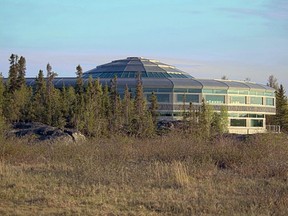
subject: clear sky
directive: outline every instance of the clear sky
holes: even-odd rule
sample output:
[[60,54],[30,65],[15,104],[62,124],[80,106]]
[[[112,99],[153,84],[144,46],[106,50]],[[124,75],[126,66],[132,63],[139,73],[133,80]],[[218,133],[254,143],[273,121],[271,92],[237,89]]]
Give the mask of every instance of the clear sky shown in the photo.
[[6,78],[9,68],[9,58],[12,53],[24,56],[27,62],[27,76],[34,77],[38,74],[39,69],[45,69],[48,62],[52,65],[53,69],[60,76],[75,76],[75,67],[80,63],[84,71],[91,69],[98,65],[129,56],[140,56],[159,60],[165,63],[173,65],[197,78],[220,78],[224,75],[233,80],[242,80],[249,78],[255,82],[266,84],[269,75],[273,74],[288,92],[288,0],[164,0],[42,0],[0,0],[0,70]]

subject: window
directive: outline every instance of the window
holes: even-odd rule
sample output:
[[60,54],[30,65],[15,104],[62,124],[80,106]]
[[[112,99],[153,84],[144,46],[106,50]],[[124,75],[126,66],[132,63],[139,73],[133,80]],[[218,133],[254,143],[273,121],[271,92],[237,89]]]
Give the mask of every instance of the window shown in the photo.
[[188,89],[188,92],[191,93],[201,93],[201,89]]
[[241,114],[240,112],[239,117],[243,118],[247,118],[248,116],[248,114],[242,113]]
[[224,104],[225,102],[225,96],[217,95],[206,95],[205,97],[206,101],[210,104]]
[[[164,103],[169,103],[170,101],[170,95],[168,94],[156,94],[157,98],[157,102]],[[148,96],[147,94],[147,99],[150,99],[151,95],[150,93]]]
[[241,94],[248,95],[248,91],[246,90],[239,90],[239,94]]
[[230,97],[231,99],[231,103],[234,104],[246,104],[246,97],[244,96],[232,96]]
[[270,106],[274,106],[274,98],[266,98],[266,105]]
[[228,90],[228,93],[231,94],[239,94],[239,91],[237,90]]
[[265,92],[265,96],[273,96],[271,97],[275,96],[274,92]]
[[186,94],[187,90],[186,88],[180,89],[182,88],[174,88],[174,92],[185,92]]
[[227,90],[219,89],[203,89],[202,92],[204,93],[219,94],[227,94]]
[[239,90],[235,89],[232,89],[228,90],[228,93],[231,94],[239,94],[248,95],[249,92],[246,90]]
[[185,94],[186,95],[182,94],[178,94],[177,97],[177,102],[183,102],[184,98],[185,95],[185,99],[186,103],[192,102],[193,103],[199,103],[199,95],[195,95]]
[[251,119],[251,127],[263,127],[263,120],[253,119]]
[[257,116],[257,114],[249,114],[248,117],[251,118],[256,118]]
[[158,92],[172,92],[172,88],[158,88]]
[[246,127],[246,119],[231,119],[230,122],[230,126],[239,127]]
[[250,97],[250,104],[263,105],[263,101],[262,97]]
[[264,96],[265,92],[259,91],[250,91],[249,94],[251,95],[255,95]]
[[228,116],[231,117],[239,117],[239,114],[237,113],[228,113]]
[[172,92],[172,88],[144,88],[143,91],[146,92],[152,92],[150,93],[155,92],[153,93],[160,92]]
[[148,92],[146,93],[151,92],[151,93],[154,92],[155,93],[159,90],[156,88],[144,88],[143,90],[145,93]]

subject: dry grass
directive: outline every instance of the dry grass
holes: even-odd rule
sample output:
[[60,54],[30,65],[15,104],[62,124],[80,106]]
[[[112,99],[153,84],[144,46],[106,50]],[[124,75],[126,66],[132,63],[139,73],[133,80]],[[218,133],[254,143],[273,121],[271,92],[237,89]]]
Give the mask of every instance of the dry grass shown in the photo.
[[28,140],[9,140],[1,141],[0,148],[0,215],[171,215],[287,215],[288,191],[288,136],[273,134],[256,135],[242,141],[227,137],[218,138],[212,141],[202,141],[188,137],[184,138],[176,134],[171,134],[157,139],[141,140],[123,137],[90,141],[80,145],[65,146],[60,144],[51,146],[43,145],[29,145]]

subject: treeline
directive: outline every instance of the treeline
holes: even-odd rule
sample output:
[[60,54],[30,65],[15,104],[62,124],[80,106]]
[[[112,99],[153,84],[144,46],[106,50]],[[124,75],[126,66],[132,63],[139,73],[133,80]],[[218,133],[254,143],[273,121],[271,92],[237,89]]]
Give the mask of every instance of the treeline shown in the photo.
[[[67,87],[64,86],[60,89],[54,87],[53,80],[57,75],[52,69],[51,65],[48,63],[46,69],[46,78],[44,72],[40,70],[33,86],[27,86],[25,81],[26,61],[24,57],[13,54],[9,58],[10,66],[7,80],[4,84],[2,75],[0,79],[0,121],[2,133],[6,125],[17,122],[29,122],[34,121],[61,128],[67,127],[76,129],[91,137],[109,136],[112,134],[122,134],[140,137],[146,137],[156,135],[157,113],[158,106],[156,94],[152,93],[149,99],[149,106],[144,96],[142,83],[139,75],[135,93],[131,93],[126,85],[124,97],[120,98],[117,89],[117,78],[112,79],[109,84],[102,86],[98,78],[93,80],[91,76],[84,86],[82,67],[79,64],[76,68],[76,74],[77,78],[76,85]],[[214,113],[210,107],[203,102],[201,108],[196,110],[191,103],[189,110],[185,110],[185,104],[183,107],[184,126],[183,131],[190,133],[201,134],[201,136],[209,136],[213,133],[222,133],[227,132],[228,118],[227,110],[225,108],[219,113]]]
[[151,108],[147,109],[146,101],[143,94],[142,84],[139,77],[134,99],[126,86],[124,99],[121,99],[117,91],[117,78],[112,79],[109,88],[108,85],[102,86],[99,80],[94,80],[90,77],[86,86],[84,84],[82,76],[83,73],[80,65],[77,66],[77,82],[75,86],[66,87],[64,86],[60,89],[54,88],[53,81],[57,75],[52,69],[51,65],[48,62],[46,70],[48,76],[44,77],[44,71],[40,70],[33,86],[27,86],[25,80],[26,63],[25,58],[12,54],[10,58],[10,67],[7,81],[4,84],[2,76],[0,82],[0,104],[1,120],[2,124],[23,121],[27,122],[32,121],[39,122],[61,128],[67,127],[76,129],[84,133],[89,136],[107,136],[111,134],[125,133],[137,136],[152,136],[155,132],[156,110],[152,110],[158,106],[152,103],[158,101],[152,98]]
[[[83,73],[80,64],[76,68],[76,74],[77,78],[76,85],[67,87],[64,86],[60,89],[54,87],[53,81],[57,75],[52,69],[51,65],[48,63],[46,69],[46,77],[41,69],[36,77],[34,86],[27,86],[25,81],[26,65],[26,61],[24,57],[13,54],[9,57],[10,65],[7,81],[3,83],[3,77],[0,75],[0,132],[3,133],[3,130],[12,123],[19,122],[39,122],[61,128],[67,127],[76,129],[91,137],[111,136],[113,134],[122,134],[140,137],[146,137],[153,136],[157,131],[156,127],[158,112],[157,96],[152,92],[148,105],[143,93],[143,88],[140,75],[138,79],[136,90],[132,95],[127,86],[124,95],[121,99],[117,89],[117,77],[111,79],[110,84],[102,85],[98,79],[93,80],[91,76],[84,86]],[[196,109],[191,102],[188,109],[183,101],[183,126],[181,132],[198,135],[204,137],[209,137],[215,134],[222,134],[227,132],[228,120],[227,107],[222,107],[221,113],[213,112],[212,108],[203,101],[200,109]],[[281,125],[282,129],[288,128],[288,111],[287,100],[282,84],[277,90],[277,116],[269,119],[270,123]]]
[[282,132],[288,132],[288,100],[286,94],[286,92],[282,84],[279,85],[277,79],[272,75],[270,76],[269,76],[267,85],[275,89],[276,97],[276,115],[274,116],[267,116],[267,125],[279,125]]

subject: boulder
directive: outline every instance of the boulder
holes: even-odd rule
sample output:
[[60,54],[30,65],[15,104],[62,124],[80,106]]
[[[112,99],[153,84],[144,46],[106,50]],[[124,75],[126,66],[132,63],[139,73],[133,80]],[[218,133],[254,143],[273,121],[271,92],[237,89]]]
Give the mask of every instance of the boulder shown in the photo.
[[78,131],[70,129],[64,129],[64,130],[37,122],[18,122],[13,125],[13,129],[9,131],[8,135],[12,136],[29,138],[31,142],[37,142],[56,143],[69,144],[74,143],[78,143],[82,142],[86,140],[86,138],[83,134]]

